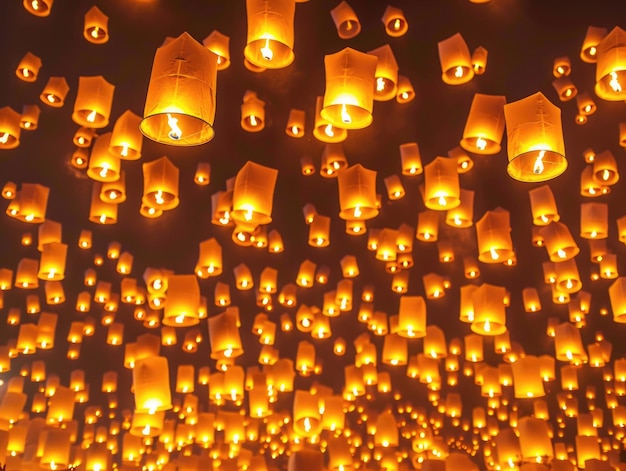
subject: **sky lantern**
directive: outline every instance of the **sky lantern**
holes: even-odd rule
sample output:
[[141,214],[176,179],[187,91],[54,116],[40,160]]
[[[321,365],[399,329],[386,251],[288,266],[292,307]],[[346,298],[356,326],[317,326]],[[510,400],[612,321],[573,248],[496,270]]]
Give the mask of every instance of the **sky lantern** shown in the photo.
[[268,69],[284,68],[292,63],[295,57],[293,49],[294,43],[294,32],[295,0],[246,0],[247,20],[247,42],[244,52],[245,58],[251,63],[256,66]]

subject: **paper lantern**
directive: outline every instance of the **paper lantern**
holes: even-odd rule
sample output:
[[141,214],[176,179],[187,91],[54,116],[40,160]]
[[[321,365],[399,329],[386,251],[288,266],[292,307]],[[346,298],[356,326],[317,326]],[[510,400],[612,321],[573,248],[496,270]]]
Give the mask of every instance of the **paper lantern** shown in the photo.
[[216,55],[198,43],[188,33],[184,33],[157,49],[154,60],[144,110],[144,117],[140,125],[141,133],[154,141],[171,145],[186,146],[204,144],[214,137],[213,125],[215,114],[217,63]]
[[152,414],[156,412],[168,410],[172,408],[170,387],[169,382],[169,366],[167,358],[159,356],[150,356],[136,360],[133,369],[133,383],[135,402],[135,412],[146,412]]
[[561,262],[572,258],[578,254],[580,250],[576,244],[567,226],[559,222],[552,221],[547,225],[542,228],[540,232],[543,237],[545,246],[551,261],[556,262]]
[[337,174],[338,181],[340,206],[341,210],[339,215],[342,219],[349,220],[366,220],[371,219],[378,215],[378,210],[376,207],[376,172],[365,168],[358,164],[341,171]]
[[94,6],[88,10],[84,17],[83,37],[89,42],[95,44],[103,44],[107,42],[109,38],[108,27],[108,17],[99,9],[95,6]]
[[113,224],[117,223],[117,204],[109,203],[102,201],[100,198],[102,183],[98,182],[94,182],[92,190],[89,218],[91,222],[102,224]]
[[309,235],[308,242],[310,246],[317,247],[327,247],[330,243],[330,224],[331,220],[328,216],[317,215],[309,226]]
[[217,71],[224,70],[230,66],[229,37],[214,29],[203,41],[203,45],[217,56]]
[[619,176],[617,165],[615,158],[609,150],[596,154],[593,163],[593,177],[600,185],[609,186],[618,182]]
[[206,279],[210,277],[219,276],[222,272],[222,248],[215,238],[210,238],[199,243],[199,251],[198,260],[194,271],[198,277]]
[[241,168],[236,177],[233,193],[233,208],[231,214],[232,218],[239,222],[256,226],[260,224],[269,224],[272,220],[271,214],[272,210],[274,188],[277,177],[278,171],[249,161]]
[[553,221],[559,221],[560,217],[554,196],[551,189],[548,185],[543,185],[529,190],[530,203],[533,219],[533,224],[540,226],[544,226]]
[[457,164],[455,160],[443,157],[437,157],[424,167],[425,180],[424,195],[424,203],[427,208],[435,210],[448,210],[459,206],[460,202],[460,193],[459,178],[457,170]]
[[624,100],[626,97],[626,90],[622,90],[622,84],[626,76],[626,61],[624,57],[626,53],[626,31],[616,26],[608,35],[604,36],[597,46],[597,60],[595,77],[596,81],[594,88],[596,95],[603,99],[613,101]]
[[21,129],[20,125],[21,115],[10,107],[6,106],[0,109],[0,149],[12,149],[18,147],[20,143],[20,137]]
[[47,105],[57,108],[63,107],[66,95],[69,91],[69,86],[65,78],[52,76],[48,80],[48,81],[40,95],[40,100]]
[[560,361],[567,361],[577,363],[587,360],[587,356],[583,347],[580,332],[573,324],[567,322],[557,325],[555,332],[555,345],[556,359]]
[[108,126],[113,97],[115,86],[108,82],[101,76],[80,76],[77,94],[72,115],[72,120],[80,126],[95,128],[103,128]]
[[[286,134],[291,137],[300,138],[304,136],[305,122],[305,114],[304,110],[295,109],[291,109],[288,118],[285,130]],[[304,168],[303,171],[304,174]]]
[[104,203],[119,204],[126,200],[126,173],[124,170],[120,170],[119,177],[116,181],[106,182],[102,182],[100,189],[100,198]]
[[581,203],[580,237],[591,240],[598,239],[604,239],[608,237],[608,205],[605,203]]
[[565,171],[567,167],[561,124],[560,109],[550,103],[542,93],[538,93],[505,105],[504,109],[507,131],[507,149],[509,161],[507,171],[510,176],[518,180],[531,182],[544,181],[556,177]]
[[488,263],[502,263],[514,255],[510,233],[510,217],[509,212],[501,208],[495,210],[486,212],[480,220],[476,224],[476,230],[479,254],[478,258],[481,262]]
[[243,354],[243,350],[241,340],[239,334],[239,328],[237,324],[237,318],[235,313],[228,310],[220,314],[212,317],[208,318],[209,328],[209,337],[211,348],[211,358],[216,359],[220,359],[224,358],[228,359],[235,358]]
[[400,151],[402,170],[402,175],[417,175],[422,174],[423,170],[419,148],[417,142],[408,142],[400,145]]
[[407,338],[419,338],[426,336],[426,305],[423,298],[419,296],[401,296],[400,299],[398,325],[398,335]]
[[404,35],[408,30],[408,23],[402,10],[389,5],[388,4],[381,19],[385,27],[385,32],[392,37],[399,37]]
[[243,129],[249,132],[258,132],[264,129],[265,125],[265,102],[259,98],[256,93],[248,90],[244,93],[243,102],[241,106],[241,125]]
[[246,0],[247,22],[247,41],[244,51],[245,58],[255,66],[270,69],[284,68],[292,63],[295,57],[293,50],[294,36],[295,0]]
[[527,355],[512,364],[514,392],[516,398],[520,398],[541,397],[545,395],[541,372],[541,366],[540,359],[535,356]]
[[505,288],[492,285],[485,283],[476,288],[472,293],[472,297],[474,313],[474,318],[471,325],[471,330],[477,334],[493,336],[503,334],[506,330],[506,319],[505,308],[503,300],[505,292]]
[[109,148],[111,133],[105,133],[97,138],[90,155],[87,175],[92,179],[98,182],[111,182],[119,180],[120,175],[121,166],[119,157],[109,153]]
[[168,282],[167,297],[162,321],[164,325],[185,327],[198,324],[199,320],[198,315],[200,300],[200,290],[197,279],[194,275],[173,275],[168,278]]
[[375,75],[375,80],[374,99],[378,101],[389,101],[396,97],[397,93],[398,73],[399,67],[392,50],[390,46],[387,44],[367,52],[378,58]]
[[141,117],[135,114],[131,110],[127,110],[119,116],[114,125],[109,142],[109,151],[124,160],[137,160],[141,158],[141,153],[143,141],[143,137],[140,130]]
[[358,35],[361,30],[361,25],[357,16],[351,6],[344,0],[332,9],[330,13],[337,30],[338,36],[342,39],[350,39]]
[[442,73],[442,80],[447,84],[454,85],[458,85],[469,82],[474,76],[474,71],[472,65],[469,49],[464,39],[460,33],[456,33],[448,38],[438,42],[438,47],[439,57]]
[[360,52],[350,48],[346,48],[341,51],[325,56],[324,61],[325,66],[326,86],[323,101],[323,106],[320,112],[322,118],[334,126],[343,129],[359,129],[367,127],[372,121],[373,100],[375,92],[377,57],[373,55]]
[[158,159],[142,164],[143,176],[143,190],[142,203],[160,210],[169,210],[178,206],[179,202],[178,194],[179,188],[179,169],[166,157],[164,156]]
[[598,47],[607,34],[607,28],[589,26],[587,30],[581,46],[580,57],[584,62],[591,63],[595,63],[598,59]]
[[41,59],[37,56],[32,53],[28,51],[20,61],[16,69],[16,74],[18,78],[24,81],[29,82],[33,82],[37,80],[39,71],[41,67],[42,63]]
[[556,79],[551,83],[556,92],[561,102],[565,102],[570,100],[577,96],[578,90],[569,77],[563,76]]
[[469,152],[486,155],[490,155],[498,153],[501,148],[501,142],[504,131],[504,106],[506,103],[506,98],[502,96],[479,94],[475,94],[469,111],[460,145]]

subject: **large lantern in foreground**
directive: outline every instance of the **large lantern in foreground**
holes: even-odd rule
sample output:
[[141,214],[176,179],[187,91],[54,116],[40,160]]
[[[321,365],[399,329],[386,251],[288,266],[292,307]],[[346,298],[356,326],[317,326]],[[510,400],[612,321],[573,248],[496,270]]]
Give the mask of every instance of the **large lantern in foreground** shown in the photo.
[[252,64],[262,68],[275,69],[286,67],[292,63],[295,56],[293,51],[294,39],[295,0],[246,0],[247,16],[247,44],[244,50],[245,58]]
[[144,118],[139,127],[145,136],[157,142],[180,146],[200,145],[207,142],[214,137],[213,125],[215,114],[217,63],[217,56],[192,38],[187,32],[157,49],[154,60],[144,111]]
[[325,56],[326,86],[321,117],[333,125],[345,129],[359,129],[367,127],[372,121],[372,116],[376,68],[378,60],[376,56],[360,52],[350,48],[346,48],[339,52]]
[[504,105],[504,112],[506,124],[508,144],[507,148],[509,162],[507,168],[508,174],[517,180],[531,182],[545,181],[556,177],[563,173],[567,167],[561,121],[561,110],[551,103],[540,91],[539,92],[515,102]]

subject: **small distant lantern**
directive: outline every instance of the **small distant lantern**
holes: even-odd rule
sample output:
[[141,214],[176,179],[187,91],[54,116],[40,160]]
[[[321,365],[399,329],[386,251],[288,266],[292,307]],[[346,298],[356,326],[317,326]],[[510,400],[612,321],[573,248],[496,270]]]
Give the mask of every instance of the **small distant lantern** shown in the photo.
[[330,13],[337,30],[338,36],[342,39],[350,39],[358,35],[361,30],[361,25],[356,14],[350,5],[344,0],[335,7]]
[[120,159],[109,152],[109,148],[111,133],[105,133],[98,137],[92,149],[89,160],[87,174],[90,178],[98,182],[112,182],[119,179],[121,166]]
[[80,127],[74,135],[73,139],[73,143],[78,147],[83,149],[91,147],[93,140],[97,135],[96,131],[93,129],[85,127]]
[[89,42],[95,44],[104,44],[109,40],[108,25],[108,17],[99,9],[95,5],[85,13],[84,21],[83,36]]
[[65,98],[70,89],[65,78],[53,76],[48,79],[48,81],[40,95],[40,99],[43,103],[52,107],[59,108],[63,106]]
[[316,215],[309,227],[309,245],[315,247],[327,247],[330,243],[330,226],[331,220],[329,217],[321,215]]
[[474,191],[470,190],[460,189],[460,205],[447,211],[445,221],[447,225],[454,227],[460,227],[464,228],[471,227],[473,222]]
[[616,161],[614,156],[611,151],[607,150],[606,151],[596,154],[593,163],[593,177],[595,181],[604,186],[608,186],[613,185],[619,181],[619,175]]
[[141,132],[147,137],[157,142],[171,145],[186,146],[204,144],[214,137],[213,125],[215,113],[217,65],[216,56],[197,42],[186,32],[182,35],[158,48],[155,54],[144,110],[144,117],[140,125]]
[[461,147],[470,152],[479,154],[490,155],[497,154],[501,148],[501,142],[503,135],[505,126],[504,115],[504,107],[507,99],[503,96],[478,94],[477,92],[474,96],[466,122],[462,140],[460,142]]
[[577,110],[579,114],[586,117],[594,114],[597,109],[597,105],[593,100],[588,92],[581,92],[576,95]]
[[608,32],[606,28],[601,27],[589,26],[587,30],[581,46],[580,57],[584,62],[591,63],[595,63],[598,58],[598,47]]
[[142,202],[145,205],[162,211],[174,209],[179,203],[178,193],[179,189],[179,169],[165,156],[156,160],[142,164],[144,180]]
[[287,135],[292,137],[299,138],[304,137],[305,121],[305,114],[304,110],[295,109],[291,109],[289,115],[285,131]]
[[24,81],[29,82],[33,82],[37,80],[38,74],[40,69],[42,65],[42,62],[40,58],[29,52],[28,51],[20,61],[16,69],[16,73],[17,77]]
[[484,74],[486,69],[488,56],[488,50],[482,46],[478,46],[473,52],[471,57],[471,61],[474,72],[476,75],[480,75]]
[[264,129],[265,125],[265,102],[258,97],[256,92],[250,91],[249,90],[244,93],[243,102],[241,106],[241,125],[243,129],[249,132],[258,132]]
[[422,174],[423,170],[419,148],[417,142],[411,142],[400,145],[400,154],[401,158],[402,174],[410,176]]
[[109,145],[109,151],[113,153],[123,160],[136,160],[141,158],[142,140],[142,135],[139,128],[141,121],[141,117],[135,114],[131,110],[126,110],[116,121],[113,128]]
[[247,43],[244,50],[244,56],[251,64],[268,69],[277,69],[286,67],[292,63],[295,57],[293,49],[294,41],[295,0],[246,0],[247,20]]
[[121,169],[118,180],[110,182],[102,182],[101,189],[100,198],[107,203],[120,204],[126,200],[126,174],[124,170]]
[[19,146],[21,129],[20,125],[21,117],[20,113],[7,106],[0,109],[0,149],[12,149]]
[[404,35],[408,30],[408,23],[402,10],[398,8],[388,5],[385,10],[381,19],[385,27],[385,30],[388,35],[392,37],[399,37]]
[[215,238],[210,238],[199,243],[199,254],[195,272],[200,278],[207,278],[220,275],[222,272],[222,248]]
[[536,288],[532,287],[523,288],[522,295],[524,307],[525,312],[537,312],[541,310],[541,304],[538,292]]
[[460,203],[460,193],[459,178],[457,170],[457,162],[453,159],[442,157],[437,157],[424,167],[425,176],[424,203],[427,208],[434,210],[447,210],[457,207]]
[[217,71],[224,70],[230,66],[231,60],[230,62],[229,42],[230,38],[216,30],[213,30],[203,41],[203,45],[217,56]]
[[89,218],[91,222],[102,224],[114,224],[117,222],[118,212],[118,204],[109,203],[102,201],[100,197],[102,184],[99,182],[94,182],[92,190]]
[[552,84],[561,102],[565,102],[570,100],[577,96],[578,90],[569,77],[563,76],[553,80]]
[[336,53],[324,57],[326,81],[326,87],[321,112],[321,116],[334,126],[345,129],[359,129],[367,127],[372,121],[373,102],[375,93],[376,73],[378,60],[376,56],[358,51],[351,48],[346,48]]
[[438,48],[439,56],[442,72],[442,78],[445,83],[452,85],[458,85],[469,82],[474,77],[474,70],[472,66],[471,58],[469,49],[464,39],[460,33],[457,33],[452,36],[442,41],[438,42]]
[[622,88],[626,86],[626,61],[624,57],[626,53],[626,31],[616,26],[609,34],[605,36],[597,46],[596,83],[594,88],[596,95],[603,99],[611,101],[623,101],[626,97],[626,90]]
[[558,176],[567,169],[561,122],[561,113],[559,108],[550,103],[542,93],[538,93],[504,106],[504,111],[507,130],[509,163],[506,169],[510,176],[518,180],[531,182],[544,181]]
[[595,239],[606,239],[608,236],[608,205],[605,203],[581,203],[580,236],[583,238],[592,240]]
[[22,113],[20,121],[20,128],[31,131],[37,129],[38,125],[39,117],[41,110],[38,105],[24,105],[22,109]]
[[401,104],[409,103],[415,98],[416,94],[413,86],[409,78],[403,75],[399,75],[398,78],[396,101]]

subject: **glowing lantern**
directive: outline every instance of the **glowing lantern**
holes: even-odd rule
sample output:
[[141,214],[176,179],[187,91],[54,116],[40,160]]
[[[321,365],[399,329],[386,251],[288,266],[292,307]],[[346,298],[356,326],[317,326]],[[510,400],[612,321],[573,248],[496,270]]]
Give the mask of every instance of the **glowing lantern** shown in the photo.
[[36,81],[38,76],[39,70],[41,68],[42,62],[40,58],[29,52],[28,51],[20,61],[16,69],[16,74],[18,78],[24,81],[28,82],[32,82]]
[[183,34],[157,49],[154,60],[144,110],[144,117],[140,125],[141,133],[154,141],[171,145],[186,146],[202,144],[212,139],[214,135],[213,125],[215,114],[217,63],[216,56],[197,42],[187,33]]
[[511,365],[513,374],[513,383],[516,398],[543,397],[545,394],[542,377],[541,362],[539,358],[530,354],[519,359]]
[[106,182],[102,182],[100,189],[100,198],[104,203],[119,204],[126,200],[126,174],[124,170],[120,170],[119,177],[116,181]]
[[179,170],[167,157],[163,156],[161,158],[142,164],[143,176],[143,189],[142,204],[161,210],[168,210],[173,209],[178,206],[179,202],[178,194],[179,190]]
[[447,225],[454,227],[463,227],[461,228],[472,227],[473,222],[474,191],[467,190],[460,188],[460,205],[447,211],[445,220]]
[[64,278],[65,265],[67,253],[67,245],[59,242],[51,242],[43,245],[39,266],[38,278],[45,280],[63,280]]
[[439,58],[442,72],[442,80],[446,83],[452,85],[459,85],[470,81],[474,75],[469,48],[460,33],[456,34],[438,43]]
[[115,86],[106,81],[102,76],[80,76],[77,94],[72,115],[72,119],[77,125],[94,128],[103,128],[108,126],[113,97]]
[[597,183],[603,186],[609,186],[617,183],[619,179],[619,175],[616,161],[611,151],[608,150],[601,153],[596,154],[593,163],[593,177]]
[[571,294],[581,290],[582,284],[575,259],[569,259],[555,264],[556,287],[559,291]]
[[568,322],[557,325],[555,332],[555,343],[556,359],[560,361],[579,362],[586,360],[587,356],[584,349],[580,335],[580,331],[572,324]]
[[233,208],[231,214],[232,218],[239,222],[252,225],[269,224],[272,220],[271,216],[272,210],[274,189],[278,171],[249,161],[241,168],[236,177],[233,193]]
[[580,236],[587,239],[604,239],[608,237],[608,205],[605,203],[582,203],[581,205]]
[[315,366],[315,359],[316,355],[315,346],[311,343],[302,339],[298,344],[297,352],[295,362],[295,368],[301,376],[308,376],[313,373]]
[[319,141],[327,143],[338,143],[344,141],[347,137],[347,129],[334,126],[331,122],[322,117],[321,112],[324,102],[324,96],[316,96],[315,115],[315,120],[313,134]]
[[399,148],[400,152],[402,169],[402,174],[408,176],[421,174],[423,170],[419,148],[417,142],[408,142],[410,143],[401,144]]
[[330,224],[331,220],[328,216],[316,215],[309,227],[309,233],[308,242],[310,246],[317,247],[327,247],[330,243]]
[[244,93],[243,102],[241,106],[241,125],[243,129],[249,132],[258,132],[264,129],[265,125],[265,102],[257,97],[257,93],[249,90]]
[[552,84],[561,102],[565,102],[570,100],[577,96],[578,90],[569,77],[563,76],[553,80]]
[[136,160],[141,158],[141,153],[143,141],[139,127],[141,122],[141,117],[135,114],[131,110],[126,110],[116,121],[113,128],[109,144],[109,151],[124,160]]
[[109,148],[111,133],[105,133],[97,138],[90,155],[87,175],[92,179],[98,182],[110,182],[117,181],[120,176],[121,166],[119,157],[109,153]]
[[396,97],[397,93],[398,73],[399,68],[391,47],[388,44],[367,52],[372,55],[378,58],[375,75],[375,81],[374,99],[378,101],[388,101]]
[[284,68],[292,63],[295,57],[293,52],[294,34],[295,0],[247,0],[246,4],[247,18],[247,42],[244,52],[245,58],[252,64],[258,67],[270,69]]
[[607,28],[600,28],[596,26],[588,26],[580,51],[580,58],[585,62],[592,64],[598,60],[598,47],[602,41],[606,36],[607,32]]
[[378,60],[376,56],[360,52],[350,48],[346,48],[334,54],[326,55],[324,59],[326,79],[326,88],[323,100],[323,106],[320,112],[322,118],[337,127],[344,129],[359,129],[367,127],[372,121],[373,100],[375,95],[376,69]]
[[198,260],[196,264],[195,271],[196,275],[202,278],[207,278],[217,276],[222,273],[222,248],[215,238],[210,238],[199,243],[199,251]]
[[460,142],[461,147],[469,152],[486,155],[490,155],[498,153],[501,148],[501,142],[504,131],[504,107],[507,99],[503,96],[479,94],[475,94],[472,102],[463,133],[463,137]]
[[572,258],[578,254],[580,250],[576,244],[567,226],[559,222],[552,221],[547,225],[542,228],[540,232],[543,237],[545,246],[551,261],[556,262],[561,262]]
[[50,397],[47,412],[46,423],[50,425],[55,424],[60,424],[65,422],[69,422],[73,419],[75,400],[75,391],[69,388],[61,386],[57,386],[54,395]]
[[99,182],[94,182],[92,190],[89,220],[92,222],[100,224],[115,224],[117,221],[117,211],[118,205],[116,204],[104,202],[100,198],[102,184]]
[[197,279],[194,275],[172,275],[168,279],[167,299],[165,305],[163,320],[163,324],[169,326],[182,326],[180,327],[195,325],[199,322],[198,315],[200,300],[200,290]]
[[158,411],[164,411],[172,408],[170,387],[169,382],[169,367],[167,358],[159,356],[150,356],[136,360],[133,370],[133,385],[135,401],[135,412],[146,412],[152,414]]
[[394,174],[389,176],[384,179],[384,183],[387,190],[387,195],[390,200],[396,200],[400,199],[405,196],[406,193],[399,176]]
[[402,10],[398,8],[388,5],[385,10],[381,19],[385,26],[385,30],[388,35],[392,37],[399,37],[404,35],[408,30],[408,23]]
[[20,135],[21,129],[20,125],[21,115],[10,107],[4,107],[0,109],[0,149],[12,149],[18,147],[20,142]]
[[391,411],[386,411],[377,416],[375,428],[376,432],[374,437],[375,439],[375,446],[384,448],[395,447],[399,446],[399,440],[398,429],[395,417]]
[[401,296],[400,300],[398,324],[398,335],[408,338],[419,338],[426,336],[426,306],[423,298],[419,296]]
[[343,0],[330,12],[338,34],[341,39],[349,39],[358,35],[361,30],[361,25],[356,14],[347,1]]
[[59,108],[63,106],[65,98],[69,90],[69,85],[64,77],[53,77],[48,78],[48,81],[40,95],[40,100],[44,103],[52,107]]
[[551,189],[548,185],[543,185],[529,190],[530,204],[533,217],[533,224],[540,226],[544,226],[553,221],[559,221],[560,217],[554,196]]
[[358,164],[337,173],[339,192],[340,207],[341,209],[339,215],[342,219],[349,220],[366,220],[371,219],[378,215],[378,210],[376,207],[376,172],[365,168]]
[[506,170],[510,176],[518,180],[531,182],[544,181],[556,177],[565,171],[567,167],[562,131],[560,109],[549,102],[543,94],[539,92],[523,99],[504,105],[504,111],[507,130],[509,163]]
[[214,29],[203,41],[203,45],[217,56],[217,69],[218,71],[226,69],[230,66],[229,37]]
[[476,230],[479,254],[478,259],[485,263],[501,263],[514,256],[510,231],[510,215],[508,211],[501,208],[498,208],[492,211],[487,211],[483,216],[476,224]]
[[29,289],[37,288],[39,286],[37,276],[39,270],[38,267],[38,260],[27,258],[22,258],[18,263],[15,278],[15,286],[20,288]]
[[415,91],[412,84],[409,79],[405,76],[399,74],[398,79],[396,101],[401,104],[407,103],[412,101],[416,97]]
[[608,35],[604,36],[597,46],[596,83],[594,88],[596,95],[603,99],[612,101],[623,100],[626,98],[626,90],[623,90],[622,83],[626,74],[626,63],[623,58],[626,51],[626,31],[616,26]]
[[303,110],[295,109],[291,109],[290,111],[285,130],[286,134],[291,137],[300,138],[304,136],[305,122],[305,113]]
[[460,202],[460,193],[459,178],[457,170],[457,164],[455,160],[443,157],[437,157],[424,167],[425,176],[424,199],[424,203],[427,208],[435,210],[448,210],[459,206]]
[[109,38],[108,29],[108,17],[99,9],[94,5],[85,15],[84,20],[83,37],[89,42],[95,44],[103,44],[107,42]]
[[239,332],[237,317],[234,312],[228,310],[218,315],[208,318],[209,328],[209,337],[211,348],[211,358],[216,359],[228,359],[235,358],[243,354],[243,350]]
[[503,300],[506,288],[485,284],[474,289],[472,295],[474,318],[471,325],[471,330],[476,333],[491,336],[500,335],[506,332],[506,319],[505,308]]

